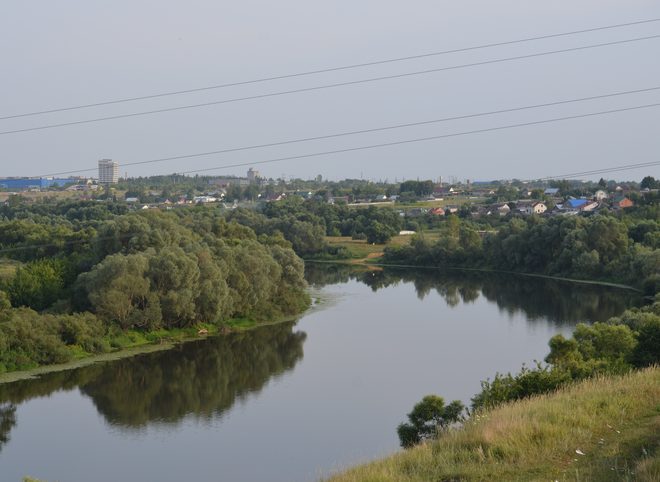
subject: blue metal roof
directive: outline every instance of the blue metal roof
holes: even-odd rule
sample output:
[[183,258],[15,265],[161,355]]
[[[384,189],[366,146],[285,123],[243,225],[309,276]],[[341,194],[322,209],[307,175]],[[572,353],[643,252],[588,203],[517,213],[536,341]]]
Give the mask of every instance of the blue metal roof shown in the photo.
[[40,178],[4,178],[0,180],[0,188],[9,189],[24,189],[37,188],[42,189],[55,186],[64,186],[65,184],[76,183],[76,179],[62,179]]
[[565,204],[572,208],[578,208],[583,206],[587,204],[589,200],[585,199],[571,199],[565,202],[567,203]]

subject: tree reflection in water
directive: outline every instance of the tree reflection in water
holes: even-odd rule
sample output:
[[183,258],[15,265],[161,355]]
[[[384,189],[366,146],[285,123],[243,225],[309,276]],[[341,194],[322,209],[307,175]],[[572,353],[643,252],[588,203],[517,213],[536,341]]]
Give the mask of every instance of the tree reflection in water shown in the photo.
[[153,422],[175,424],[188,415],[209,419],[219,417],[237,401],[260,391],[269,380],[293,368],[303,357],[303,346],[306,336],[305,332],[293,332],[294,321],[262,327],[253,330],[181,344],[170,350],[142,355],[68,371],[48,374],[39,378],[0,385],[0,448],[9,438],[9,433],[16,422],[16,405],[36,397],[46,396],[57,391],[79,388],[82,393],[90,397],[98,410],[109,423],[128,429],[141,427]]
[[[55,392],[77,389],[92,400],[100,414],[111,424],[129,430],[143,427],[151,423],[175,424],[189,416],[207,419],[221,417],[235,402],[261,390],[269,380],[293,368],[303,357],[305,333],[294,331],[294,321],[179,345],[171,350],[141,355],[108,363],[98,364],[79,369],[48,374],[35,379],[0,385],[0,450],[5,445],[16,422],[17,406],[33,398],[47,396]],[[317,287],[356,280],[367,285],[374,291],[404,283],[412,283],[420,299],[437,292],[451,308],[462,303],[473,303],[482,297],[510,314],[521,312],[530,320],[549,320],[556,324],[573,324],[579,321],[600,321],[619,314],[627,308],[641,304],[641,298],[631,291],[592,285],[521,276],[479,272],[414,269],[357,270],[347,265],[308,265],[306,275],[310,284]]]
[[8,404],[0,404],[0,452],[3,446],[9,441],[10,437],[9,435],[11,430],[16,424],[16,406],[10,403]]
[[413,283],[419,299],[423,299],[433,291],[440,295],[451,308],[463,303],[472,303],[482,296],[487,300],[497,304],[499,309],[512,315],[521,311],[530,321],[544,319],[559,325],[585,322],[604,321],[634,306],[639,306],[643,300],[636,291],[612,287],[520,275],[457,270],[387,268],[383,269],[356,269],[352,266],[339,264],[307,264],[306,277],[309,283],[318,288],[330,284],[343,283],[354,280],[364,283],[375,291],[402,283]]

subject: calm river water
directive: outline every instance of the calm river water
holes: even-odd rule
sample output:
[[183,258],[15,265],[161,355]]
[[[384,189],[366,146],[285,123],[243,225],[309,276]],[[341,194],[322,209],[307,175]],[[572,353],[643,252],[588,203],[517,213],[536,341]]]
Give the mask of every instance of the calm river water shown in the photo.
[[388,454],[399,448],[395,429],[415,403],[430,392],[467,403],[480,387],[480,381],[499,372],[513,371],[546,355],[548,338],[559,332],[569,333],[576,322],[603,320],[641,302],[632,291],[522,277],[468,273],[438,274],[431,272],[396,271],[357,273],[337,266],[308,269],[308,279],[324,300],[320,306],[301,317],[298,322],[267,326],[247,332],[183,344],[175,349],[43,376],[39,379],[0,385],[0,481],[7,482],[30,476],[51,481],[177,481],[284,482],[313,481],[342,468]]

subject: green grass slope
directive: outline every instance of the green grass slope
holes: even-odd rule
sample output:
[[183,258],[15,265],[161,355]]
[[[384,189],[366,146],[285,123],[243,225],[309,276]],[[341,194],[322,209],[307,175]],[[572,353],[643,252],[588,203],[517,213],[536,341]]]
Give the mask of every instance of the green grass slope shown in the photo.
[[554,393],[504,405],[491,411],[473,416],[462,428],[447,434],[440,439],[396,454],[385,459],[349,470],[330,479],[334,482],[528,481],[660,481],[660,368],[655,367],[621,377],[599,378],[579,383]]

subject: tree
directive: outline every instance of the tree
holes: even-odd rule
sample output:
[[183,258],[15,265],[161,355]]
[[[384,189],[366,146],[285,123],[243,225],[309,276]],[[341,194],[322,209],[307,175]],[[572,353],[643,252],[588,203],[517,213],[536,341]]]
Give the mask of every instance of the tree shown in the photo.
[[156,255],[148,255],[148,265],[145,275],[150,282],[150,290],[156,293],[161,309],[163,322],[168,327],[176,327],[187,326],[195,322],[195,301],[199,288],[199,269],[197,265],[197,258],[186,253],[180,247],[166,247]]
[[421,181],[417,181],[409,180],[411,181],[406,181],[400,184],[399,193],[411,192],[418,196],[422,196],[429,195],[433,192],[434,186],[433,182],[431,180]]
[[[149,307],[154,307],[158,300],[150,297],[150,290],[149,281],[145,276],[148,266],[148,257],[142,254],[127,255],[117,254],[107,257],[90,271],[79,276],[78,283],[88,294],[89,301],[98,316],[106,322],[116,322],[124,329],[141,326],[144,319],[140,315]],[[148,321],[152,327],[158,327],[160,320],[160,307],[157,314],[151,312]]]
[[636,337],[638,341],[630,356],[630,360],[633,365],[639,367],[649,366],[660,362],[660,316],[656,316],[643,323],[639,329]]
[[368,243],[384,244],[388,242],[393,235],[397,234],[393,228],[373,219],[367,226],[364,231]]
[[436,436],[441,432],[447,430],[451,424],[458,422],[462,419],[462,414],[465,408],[461,402],[456,400],[445,406],[443,398],[435,395],[427,395],[418,403],[414,406],[412,411],[407,416],[410,423],[403,423],[398,426],[397,430],[402,448],[408,448],[424,440],[432,438]]
[[554,188],[558,188],[560,192],[562,195],[566,195],[570,190],[570,183],[568,180],[564,179],[562,180],[558,180],[550,181],[550,186]]
[[7,291],[13,306],[27,306],[36,310],[42,310],[50,306],[62,296],[64,288],[65,269],[63,261],[44,259],[43,260],[33,261],[18,269],[14,277],[7,287]]
[[545,360],[559,370],[567,370],[575,380],[601,372],[608,373],[615,373],[625,371],[629,368],[627,361],[631,356],[637,344],[633,331],[625,325],[596,322],[592,325],[578,324],[573,333],[573,339],[567,339],[560,335],[554,336],[549,343],[551,351]]
[[228,201],[240,201],[243,196],[243,190],[239,184],[235,183],[231,183],[227,188],[226,199]]
[[658,189],[660,186],[660,180],[656,180],[653,176],[647,176],[642,179],[642,180],[640,184],[640,188],[643,189]]

